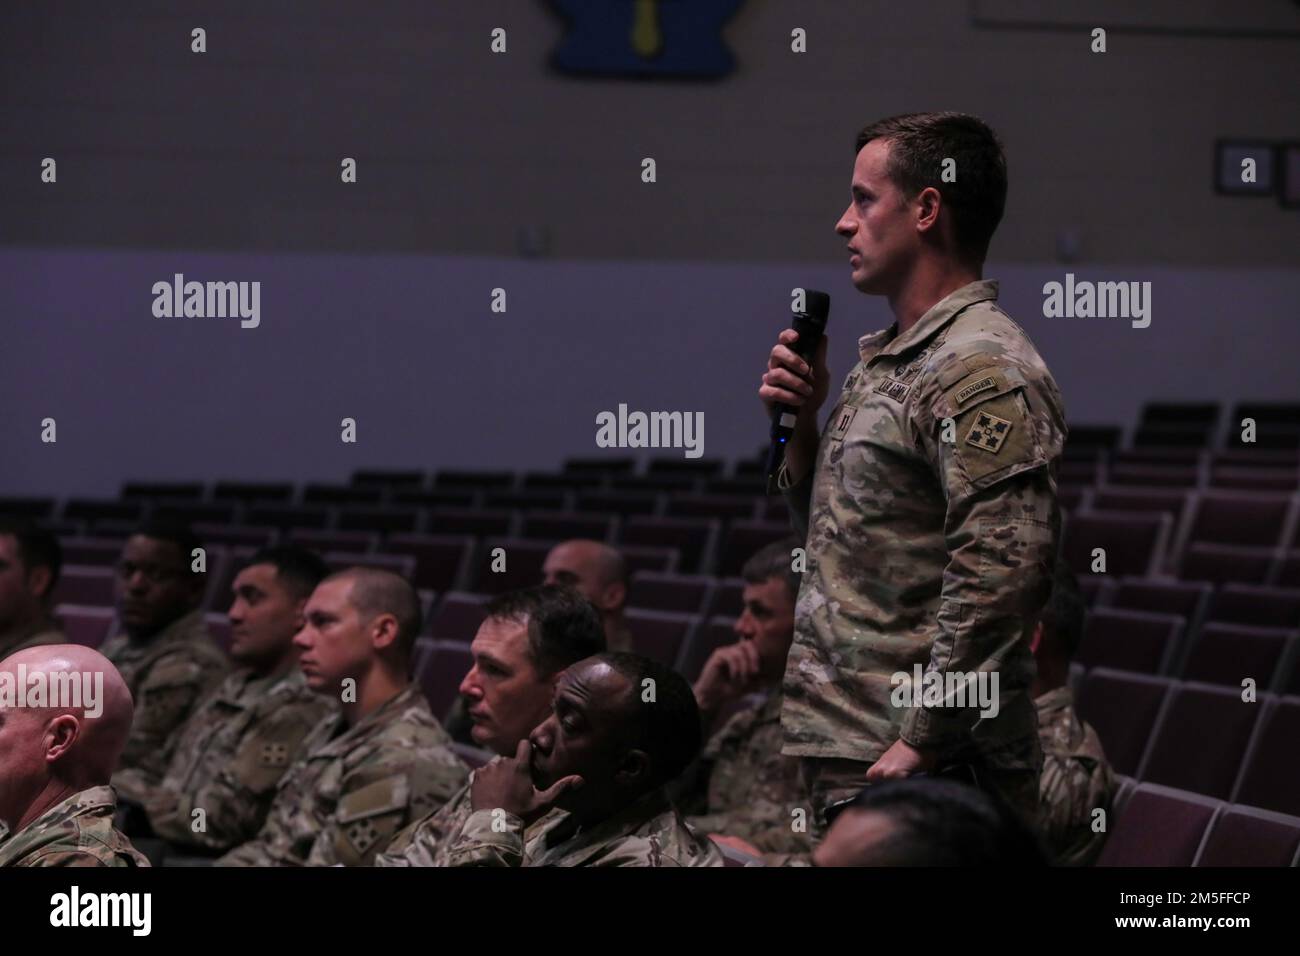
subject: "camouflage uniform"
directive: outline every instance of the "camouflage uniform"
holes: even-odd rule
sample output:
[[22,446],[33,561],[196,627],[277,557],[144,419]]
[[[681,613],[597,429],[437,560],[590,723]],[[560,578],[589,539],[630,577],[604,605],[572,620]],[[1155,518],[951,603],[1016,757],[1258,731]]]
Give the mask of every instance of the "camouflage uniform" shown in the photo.
[[263,828],[256,838],[215,861],[218,866],[294,866],[369,865],[399,829],[447,802],[465,782],[469,770],[449,748],[450,740],[432,715],[420,690],[412,685],[349,729],[341,713],[328,716],[309,734],[301,749],[304,755],[285,773]]
[[67,643],[67,639],[57,626],[48,620],[43,619],[31,627],[0,634],[0,661],[21,650],[39,646],[55,645]]
[[555,811],[523,832],[523,820],[505,812],[501,832],[493,828],[494,810],[472,811],[446,849],[446,866],[480,866],[487,867],[594,866],[699,867],[724,865],[722,854],[715,844],[687,826],[661,788],[654,790],[606,820],[582,832],[568,813]]
[[[1060,534],[1054,473],[1066,433],[1061,398],[1051,375],[1024,332],[996,304],[997,282],[981,281],[963,286],[930,309],[904,334],[894,338],[895,327],[859,339],[860,363],[850,372],[820,440],[815,469],[792,488],[783,465],[779,478],[797,530],[807,538],[807,564],[796,607],[795,636],[785,674],[784,753],[804,758],[819,824],[825,803],[851,796],[862,784],[862,773],[899,739],[936,753],[940,763],[973,763],[986,786],[1001,793],[1028,818],[1035,814],[1041,755],[1029,687],[1035,671],[1028,642],[1035,615],[1046,599]],[[993,671],[999,674],[998,714],[982,720],[975,706],[894,706],[892,676],[901,672],[910,686],[917,663],[929,673]]]
[[[811,834],[806,830],[810,807],[801,781],[799,760],[781,754],[782,732],[780,721],[783,699],[779,690],[767,694],[761,703],[734,714],[708,742],[703,753],[693,793],[681,802],[689,824],[699,831],[740,837],[766,853],[799,853],[812,851]],[[802,819],[801,833],[792,827]],[[803,814],[795,816],[794,809],[803,808]]]
[[[264,823],[280,780],[290,765],[301,756],[305,737],[333,708],[330,700],[310,691],[300,670],[295,666],[283,674],[257,678],[248,668],[231,673],[213,695],[203,701],[174,741],[166,773],[160,786],[150,786],[133,771],[124,771],[114,780],[123,798],[141,804],[156,835],[172,842],[222,852],[254,839]],[[203,830],[195,832],[194,809],[202,809]]]
[[150,640],[137,642],[122,634],[108,641],[100,650],[117,668],[131,693],[135,706],[133,725],[119,767],[136,769],[149,781],[160,781],[167,768],[167,753],[169,744],[201,699],[221,681],[228,669],[227,659],[219,647],[210,640],[201,611],[196,610],[173,622]]
[[1092,832],[1093,812],[1100,807],[1110,817],[1117,783],[1096,732],[1080,720],[1075,710],[1072,691],[1063,685],[1038,697],[1036,703],[1044,762],[1040,784],[1040,827],[1055,864],[1070,866],[1090,865],[1096,860],[1104,844],[1106,832]]
[[113,825],[116,802],[112,787],[99,785],[77,793],[58,804],[17,833],[10,835],[5,824],[0,821],[0,866],[45,867],[67,866],[144,867],[150,864]]

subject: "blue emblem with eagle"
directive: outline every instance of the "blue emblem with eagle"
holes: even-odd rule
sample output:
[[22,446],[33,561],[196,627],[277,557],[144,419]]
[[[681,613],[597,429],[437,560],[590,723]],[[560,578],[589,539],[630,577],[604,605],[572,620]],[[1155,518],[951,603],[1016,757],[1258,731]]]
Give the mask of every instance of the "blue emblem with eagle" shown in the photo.
[[621,76],[720,77],[734,70],[735,59],[722,40],[722,27],[744,0],[549,0],[568,21],[570,29],[551,59],[556,68],[568,73]]

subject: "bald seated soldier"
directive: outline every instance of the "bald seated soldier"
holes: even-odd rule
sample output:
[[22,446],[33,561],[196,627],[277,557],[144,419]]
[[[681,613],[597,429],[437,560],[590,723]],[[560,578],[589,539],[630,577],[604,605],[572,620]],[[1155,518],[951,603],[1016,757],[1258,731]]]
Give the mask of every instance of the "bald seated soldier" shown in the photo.
[[314,591],[305,608],[305,625],[294,639],[308,686],[323,697],[339,701],[339,711],[323,719],[307,736],[301,757],[285,774],[265,823],[257,837],[218,859],[216,866],[367,866],[400,829],[443,805],[463,786],[469,770],[450,748],[451,740],[433,715],[420,689],[409,680],[411,654],[420,624],[419,598],[408,582],[392,572],[355,567],[326,578]]
[[[549,716],[555,686],[565,667],[605,650],[605,636],[600,618],[594,607],[572,588],[547,585],[523,589],[497,596],[486,607],[486,617],[471,645],[473,664],[460,686],[461,699],[465,702],[475,744],[503,756],[513,756],[531,731]],[[468,784],[442,808],[398,834],[386,852],[375,859],[375,866],[444,866],[449,837],[458,833],[471,813],[470,788]]]
[[825,867],[924,867],[1037,868],[1046,866],[1046,859],[1032,831],[1010,807],[993,795],[953,780],[918,776],[870,785],[832,817],[829,832],[812,854],[813,865]]
[[152,785],[160,781],[167,768],[166,755],[174,737],[202,699],[220,683],[229,668],[224,653],[209,637],[200,606],[206,586],[206,573],[193,571],[201,544],[186,526],[169,523],[148,523],[128,539],[117,567],[117,604],[122,633],[106,642],[101,649],[121,674],[135,702],[135,718],[119,769],[133,769]]
[[1094,831],[1094,822],[1110,815],[1118,785],[1096,731],[1079,717],[1068,681],[1070,662],[1082,639],[1087,611],[1073,572],[1064,561],[1058,560],[1051,594],[1030,642],[1038,667],[1031,689],[1037,711],[1040,743],[1045,757],[1039,784],[1039,829],[1056,866],[1084,866],[1093,864],[1101,853],[1107,833]]
[[0,661],[0,821],[0,866],[148,867],[149,863],[113,825],[115,799],[109,780],[126,743],[133,717],[132,697],[118,672],[104,656],[82,645],[42,645],[22,650]]
[[28,647],[65,643],[64,637],[52,619],[50,611],[51,597],[58,580],[62,562],[62,552],[57,539],[51,532],[24,518],[0,516],[0,659]]
[[624,610],[627,593],[628,574],[625,560],[617,550],[610,546],[593,540],[574,539],[559,543],[548,553],[543,566],[544,584],[566,585],[576,588],[600,613],[605,628],[607,649],[616,652],[631,652],[632,636],[625,619]]
[[145,833],[123,826],[130,836],[158,836],[193,853],[218,855],[255,838],[264,823],[282,776],[301,753],[307,735],[337,705],[311,690],[298,664],[298,650],[292,641],[305,622],[304,608],[314,589],[329,572],[323,560],[315,553],[293,545],[258,550],[234,578],[228,615],[231,626],[230,656],[236,666],[219,687],[200,704],[175,739],[163,781],[154,787],[136,777],[134,770],[118,774],[114,780],[121,799],[141,806]]
[[664,786],[683,771],[698,753],[701,738],[699,714],[689,685],[679,674],[656,662],[631,654],[605,653],[568,667],[557,684],[552,712],[511,757],[498,757],[475,773],[470,795],[472,811],[448,851],[448,866],[723,866],[722,854],[713,843],[685,823],[665,793]]

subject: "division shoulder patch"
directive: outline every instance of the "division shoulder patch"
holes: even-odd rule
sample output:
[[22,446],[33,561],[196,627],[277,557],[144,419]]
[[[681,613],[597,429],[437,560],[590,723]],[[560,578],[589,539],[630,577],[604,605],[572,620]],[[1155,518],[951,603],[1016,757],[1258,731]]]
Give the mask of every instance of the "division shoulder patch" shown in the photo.
[[1002,448],[1012,426],[1010,421],[980,410],[976,415],[975,420],[966,437],[966,442],[991,453],[995,454]]

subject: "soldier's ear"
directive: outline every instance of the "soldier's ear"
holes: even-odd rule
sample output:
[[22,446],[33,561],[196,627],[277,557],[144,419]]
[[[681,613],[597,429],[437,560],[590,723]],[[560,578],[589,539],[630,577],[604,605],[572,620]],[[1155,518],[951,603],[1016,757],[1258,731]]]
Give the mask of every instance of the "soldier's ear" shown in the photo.
[[38,565],[29,571],[27,577],[28,587],[38,600],[45,600],[52,585],[53,577],[50,567]]
[[1041,645],[1043,637],[1043,625],[1040,620],[1035,626],[1031,639],[1030,647],[1031,653],[1037,654],[1038,650]]
[[372,646],[377,650],[385,650],[393,646],[397,640],[399,628],[396,616],[390,613],[384,613],[376,617],[371,623],[372,639]]
[[631,749],[626,753],[615,774],[615,781],[629,788],[641,787],[649,778],[652,766],[651,758],[645,751],[638,749]]
[[52,719],[47,726],[44,739],[45,761],[51,764],[65,755],[80,737],[81,726],[77,718],[70,714],[63,714]]

